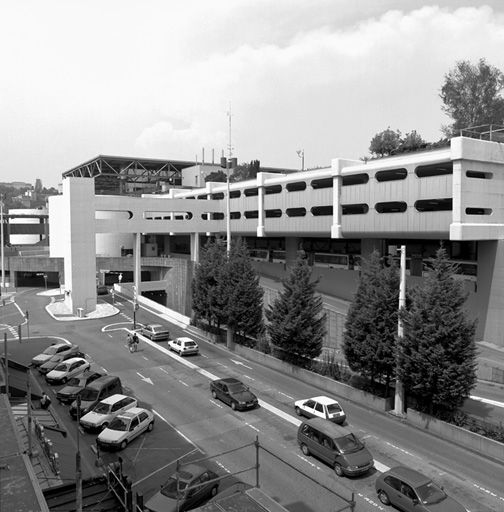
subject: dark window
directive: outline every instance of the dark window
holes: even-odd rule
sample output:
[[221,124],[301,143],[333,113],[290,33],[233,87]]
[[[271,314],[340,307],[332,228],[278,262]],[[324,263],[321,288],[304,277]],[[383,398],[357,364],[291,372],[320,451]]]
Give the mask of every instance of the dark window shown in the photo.
[[444,211],[448,211],[452,210],[452,198],[440,198],[442,199],[437,199],[419,200],[415,202],[415,208],[420,212]]
[[322,404],[321,404],[317,402],[315,405],[315,410],[318,412],[322,413],[324,412]]
[[253,219],[258,218],[258,210],[254,210],[250,211],[245,211],[244,214],[245,218],[249,219]]
[[331,177],[329,178],[325,178],[312,180],[311,182],[311,186],[313,189],[332,188],[333,186],[333,178]]
[[415,173],[419,178],[436,176],[453,174],[453,167],[452,162],[442,163],[434,164],[430,165],[420,166],[415,169]]
[[288,208],[286,211],[287,216],[290,217],[302,217],[306,215],[306,209],[304,208]]
[[368,212],[369,208],[367,204],[363,203],[361,204],[354,204],[342,205],[342,215],[367,214],[366,213]]
[[302,181],[301,182],[297,182],[289,183],[286,185],[287,191],[291,192],[294,191],[302,191],[306,189],[306,182]]
[[342,185],[345,186],[349,186],[353,185],[364,184],[368,182],[369,178],[368,174],[364,173],[360,173],[362,174],[358,174],[343,176],[342,179]]
[[230,215],[230,219],[232,219],[236,220],[241,218],[241,213],[239,212],[231,212]]
[[317,216],[328,216],[333,214],[333,207],[331,206],[316,206],[311,208],[311,211],[312,215]]
[[270,209],[265,211],[265,217],[268,218],[277,218],[282,216],[282,210],[280,209]]
[[187,197],[184,199],[195,199],[195,197],[193,196],[189,196],[191,197]]
[[241,191],[239,190],[233,190],[231,191],[230,192],[230,198],[239,198],[241,195]]
[[493,177],[493,173],[489,172],[484,172],[471,170],[467,170],[466,172],[466,176],[470,178],[485,179],[492,179]]
[[400,201],[396,201],[392,202],[383,202],[375,204],[375,210],[379,213],[401,213],[406,211],[407,207],[407,203]]
[[276,194],[281,192],[282,190],[282,186],[280,185],[271,185],[273,186],[269,186],[265,187],[265,194]]
[[492,213],[492,209],[488,208],[469,207],[465,209],[465,213],[469,215],[491,215]]
[[223,220],[225,216],[224,213],[220,212],[217,212],[213,214],[213,219],[216,220]]
[[207,213],[203,213],[202,215],[201,213],[201,218],[204,220],[209,220],[209,214]]
[[203,195],[199,195],[198,194],[197,199],[201,200],[205,200],[207,199],[207,195],[205,194],[201,194]]
[[224,199],[224,192],[218,192],[220,193],[215,193],[211,195],[211,198],[214,199],[219,200]]
[[404,168],[398,168],[400,169],[385,170],[376,172],[375,177],[378,182],[392,181],[397,180],[404,180],[407,176],[407,170]]
[[255,188],[245,189],[244,192],[245,196],[249,197],[250,196],[257,196],[258,194],[258,189],[256,186]]
[[394,489],[399,491],[401,487],[401,481],[395,477],[391,476],[387,476],[384,480],[386,483]]

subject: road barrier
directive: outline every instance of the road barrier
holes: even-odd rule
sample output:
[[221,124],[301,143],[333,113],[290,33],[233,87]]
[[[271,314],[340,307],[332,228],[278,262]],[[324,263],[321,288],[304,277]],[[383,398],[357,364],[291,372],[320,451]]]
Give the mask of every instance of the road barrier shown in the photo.
[[45,436],[45,432],[44,428],[36,418],[33,420],[35,433],[41,445],[42,449],[48,460],[50,466],[55,475],[60,475],[60,465],[59,456],[57,452],[55,452],[52,441]]

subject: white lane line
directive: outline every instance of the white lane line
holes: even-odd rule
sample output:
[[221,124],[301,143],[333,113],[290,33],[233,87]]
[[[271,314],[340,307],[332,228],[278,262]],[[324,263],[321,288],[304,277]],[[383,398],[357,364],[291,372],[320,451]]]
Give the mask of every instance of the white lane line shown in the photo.
[[252,381],[255,381],[255,379],[245,374],[241,375],[245,378],[246,378]]
[[148,357],[142,356],[144,359],[148,361],[150,359],[146,358]]
[[491,405],[498,407],[504,408],[504,403],[494,400],[476,396],[471,395],[469,398],[478,401]]
[[163,368],[159,368],[159,369],[168,375],[171,375],[167,370]]
[[178,381],[182,384],[187,387],[189,387],[189,385],[183,381],[179,379]]
[[216,406],[220,408],[223,408],[222,405],[211,399],[209,401]]
[[293,400],[295,399],[291,396],[284,393],[280,391],[277,392],[281,395],[282,395],[291,400]]
[[201,451],[197,445],[182,432],[178,429],[172,424],[168,421],[159,413],[155,410],[153,408],[152,412],[171,427],[172,428],[183,438],[189,443],[193,446],[199,451],[201,452]]
[[260,430],[254,426],[248,423],[245,423],[246,425],[257,432],[260,432]]

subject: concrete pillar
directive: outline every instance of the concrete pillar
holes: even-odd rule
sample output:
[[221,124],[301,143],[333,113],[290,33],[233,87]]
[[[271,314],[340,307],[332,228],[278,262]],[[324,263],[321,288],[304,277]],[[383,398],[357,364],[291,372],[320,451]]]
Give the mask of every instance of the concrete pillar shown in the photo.
[[141,237],[142,237],[141,233],[135,233],[134,260],[134,282],[135,290],[134,297],[141,295]]
[[191,262],[192,261],[196,263],[199,263],[200,244],[200,240],[199,233],[191,233],[190,238]]
[[264,214],[264,193],[265,195],[264,186],[265,174],[259,172],[257,176],[258,200],[258,218],[257,233],[257,237],[265,237]]
[[64,249],[65,295],[65,301],[75,315],[81,313],[88,314],[96,309],[96,257],[95,234],[95,208],[94,179],[73,177],[63,179],[63,192],[60,215],[64,216],[61,220],[61,227],[64,232],[62,238],[66,241]]
[[341,173],[341,169],[343,164],[340,159],[333,159],[331,164],[332,168],[333,184],[333,223],[331,227],[331,238],[342,238],[342,225],[341,191],[342,182]]

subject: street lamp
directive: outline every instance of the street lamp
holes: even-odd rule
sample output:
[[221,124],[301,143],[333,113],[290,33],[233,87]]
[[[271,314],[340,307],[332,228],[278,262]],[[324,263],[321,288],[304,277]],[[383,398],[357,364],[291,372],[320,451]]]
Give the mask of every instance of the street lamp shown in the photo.
[[0,297],[5,284],[5,277],[4,254],[4,214],[3,210],[4,206],[4,196],[2,193],[0,196],[0,235],[1,257],[0,255],[1,263],[1,272],[0,293]]
[[301,158],[302,162],[302,166],[301,169],[303,172],[304,168],[304,149],[299,149],[301,150],[297,150],[296,152],[299,158]]

